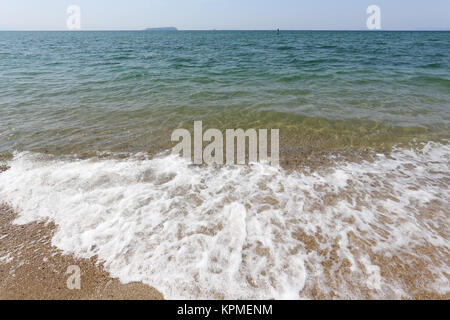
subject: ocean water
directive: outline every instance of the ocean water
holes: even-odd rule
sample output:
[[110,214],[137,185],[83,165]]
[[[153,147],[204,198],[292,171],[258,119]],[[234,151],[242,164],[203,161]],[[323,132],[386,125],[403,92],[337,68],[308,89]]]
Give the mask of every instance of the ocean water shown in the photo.
[[[278,36],[271,31],[137,32],[0,32],[0,160],[10,168],[0,174],[0,202],[7,202],[18,211],[17,225],[46,219],[59,225],[51,243],[68,253],[87,258],[97,255],[108,271],[125,282],[140,281],[156,287],[168,298],[278,298],[409,298],[425,292],[447,294],[450,290],[450,214],[450,130],[450,32],[283,32]],[[171,148],[170,135],[175,128],[191,128],[195,120],[203,120],[203,128],[280,128],[280,168],[261,163],[242,166],[195,166],[167,152]],[[286,164],[299,159],[293,168]],[[300,161],[308,155],[309,162]]]
[[[15,150],[60,153],[107,151],[157,151],[166,149],[172,128],[192,126],[193,120],[203,120],[206,126],[224,128],[276,126],[285,131],[284,137],[303,135],[307,132],[315,137],[338,137],[332,142],[348,148],[345,138],[370,139],[361,145],[390,141],[400,137],[449,134],[450,70],[450,32],[284,32],[279,36],[271,32],[212,32],[0,32],[0,153]],[[319,124],[316,119],[331,120]]]

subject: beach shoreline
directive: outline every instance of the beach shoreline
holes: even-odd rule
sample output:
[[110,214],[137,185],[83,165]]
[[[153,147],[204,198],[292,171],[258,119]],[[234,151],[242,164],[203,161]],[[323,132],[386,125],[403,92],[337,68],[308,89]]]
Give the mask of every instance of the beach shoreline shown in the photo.
[[[163,295],[154,288],[139,282],[123,284],[116,278],[112,278],[95,258],[87,259],[81,259],[68,255],[63,254],[60,250],[51,245],[51,239],[56,227],[53,223],[35,222],[24,225],[15,225],[11,222],[15,219],[16,215],[13,209],[5,204],[0,204],[0,295],[0,300],[136,300],[163,300]],[[72,274],[66,274],[68,266],[79,266],[81,273],[81,289],[68,289],[67,280]]]
[[[51,237],[55,227],[53,223],[35,222],[25,225],[15,225],[11,223],[16,216],[12,208],[5,204],[0,204],[0,226],[1,234],[6,236],[0,240],[0,256],[4,257],[4,253],[8,252],[8,262],[0,261],[0,300],[153,300],[164,300],[163,296],[158,290],[140,282],[123,284],[116,278],[112,278],[95,258],[87,259],[81,259],[68,255],[63,254],[60,250],[51,245]],[[70,275],[66,273],[67,268],[72,265],[79,266],[81,271],[81,289],[68,289],[66,282]],[[450,293],[444,294],[424,290],[417,293],[411,298],[404,297],[403,299],[421,300],[450,300]],[[334,294],[326,296],[315,287],[307,284],[304,291],[308,293],[310,299],[317,300],[333,298]],[[305,242],[308,243],[308,239],[304,238]],[[406,277],[413,276],[405,274]],[[366,298],[370,298],[370,294]]]
[[[70,254],[66,255],[52,244],[52,238],[58,226],[53,223],[36,220],[25,224],[14,224],[13,221],[20,215],[4,202],[0,207],[0,299],[99,299],[103,300],[128,299],[163,299],[163,293],[141,282],[122,284],[118,278],[113,278],[97,260],[96,255],[89,259],[79,259]],[[299,298],[316,300],[325,299],[348,299],[350,294],[342,291],[342,286],[351,290],[350,295],[362,299],[375,299],[383,293],[366,287],[353,278],[351,264],[348,259],[339,257],[339,251],[344,249],[339,238],[325,240],[326,235],[319,228],[313,235],[303,226],[290,235],[302,246],[302,252],[318,254],[315,264],[306,264],[307,278],[304,287],[299,293]],[[400,282],[405,292],[396,298],[407,299],[430,300],[439,299],[450,300],[450,292],[443,293],[421,288],[421,283],[433,281],[433,274],[426,260],[449,257],[441,248],[426,244],[413,250],[418,256],[411,256],[405,252],[389,258],[373,250],[371,243],[363,234],[357,236],[349,231],[348,236],[351,245],[347,247],[355,257],[369,256],[372,264],[378,266],[378,272],[386,281]],[[287,172],[295,172],[302,168],[311,173],[332,169],[332,163],[340,162],[358,164],[375,162],[375,155],[369,156],[364,153],[304,153],[292,149],[292,154],[285,157],[281,164]],[[66,269],[72,265],[79,266],[81,271],[81,290],[69,290],[66,285],[67,278]],[[343,200],[350,195],[325,194],[320,203],[308,210],[324,210],[328,207],[334,207],[339,199]],[[419,210],[424,219],[445,208],[445,202],[434,200]],[[377,233],[384,234],[392,225],[389,216],[382,218],[384,212],[379,212],[387,230],[373,229]],[[280,199],[271,198],[261,200],[268,206],[278,206]],[[400,201],[391,195],[376,194],[377,198],[393,201]],[[440,228],[435,230],[445,236],[445,229]],[[338,267],[339,281],[333,278]],[[353,217],[342,222],[353,224]],[[3,165],[0,171],[7,171],[9,166]],[[360,270],[365,270],[366,266],[359,265]],[[317,267],[323,271],[314,274]],[[365,271],[361,276],[371,276]],[[325,282],[327,289],[323,288]]]

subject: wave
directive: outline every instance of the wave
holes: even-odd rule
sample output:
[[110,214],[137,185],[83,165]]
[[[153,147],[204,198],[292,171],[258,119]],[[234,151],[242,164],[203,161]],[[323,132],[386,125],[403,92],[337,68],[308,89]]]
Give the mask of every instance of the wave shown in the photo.
[[[450,193],[448,186],[450,175],[450,146],[430,142],[420,151],[396,149],[388,156],[378,155],[374,161],[339,162],[327,168],[289,172],[281,168],[260,164],[246,166],[202,167],[192,165],[177,156],[163,155],[151,159],[139,153],[127,159],[78,159],[56,158],[28,152],[16,153],[8,163],[9,169],[0,174],[0,200],[10,203],[20,214],[14,223],[24,224],[34,221],[51,220],[59,226],[51,242],[66,253],[86,258],[96,255],[110,273],[124,282],[140,281],[155,287],[167,298],[262,299],[311,298],[316,291],[328,297],[351,298],[371,297],[380,298],[396,298],[412,296],[418,287],[444,293],[450,290],[447,276],[450,272],[447,261],[450,245],[448,241]],[[404,280],[408,272],[413,275],[412,279]]]

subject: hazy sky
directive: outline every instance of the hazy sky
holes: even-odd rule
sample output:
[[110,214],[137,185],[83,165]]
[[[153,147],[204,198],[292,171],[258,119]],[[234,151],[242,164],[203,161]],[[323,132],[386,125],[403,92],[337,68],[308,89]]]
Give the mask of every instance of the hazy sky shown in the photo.
[[363,0],[122,0],[0,0],[0,30],[66,30],[67,10],[68,5],[78,5],[81,9],[81,29],[86,30],[113,30],[142,29],[148,27],[176,26],[180,29],[276,29],[366,29],[366,8],[373,3],[381,8],[382,29],[395,30],[450,29],[450,0],[373,0],[369,1]]

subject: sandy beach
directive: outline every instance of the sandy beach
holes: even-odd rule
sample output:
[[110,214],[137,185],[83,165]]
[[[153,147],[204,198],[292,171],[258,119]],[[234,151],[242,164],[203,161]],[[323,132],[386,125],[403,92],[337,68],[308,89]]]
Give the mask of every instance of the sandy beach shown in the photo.
[[[71,300],[75,299],[118,300],[128,299],[149,300],[158,300],[163,299],[163,295],[155,289],[139,282],[123,284],[116,278],[112,278],[95,259],[77,259],[72,256],[62,254],[61,251],[51,245],[51,238],[55,225],[51,223],[31,223],[23,226],[13,225],[12,222],[16,215],[9,206],[2,204],[0,208],[0,229],[1,233],[0,248],[0,256],[2,260],[0,266],[0,299],[32,299]],[[390,267],[386,264],[383,273],[391,273],[391,277],[400,277],[410,284],[412,290],[417,291],[412,299],[425,300],[450,300],[450,293],[444,294],[419,290],[417,278],[426,270],[425,266],[407,266],[400,264]],[[66,283],[68,277],[65,273],[69,265],[78,265],[81,270],[81,289],[68,290]],[[311,299],[329,299],[337,296],[332,290],[328,295],[323,292],[314,284],[309,284],[304,289]],[[315,240],[304,235],[297,235],[311,248],[318,244]],[[370,291],[366,290],[366,298],[371,299]],[[323,264],[331,267],[332,261]]]
[[[70,255],[64,255],[61,250],[51,245],[51,241],[57,227],[54,223],[34,222],[22,225],[12,223],[18,214],[4,202],[0,207],[0,299],[103,299],[107,300],[122,299],[163,299],[163,295],[155,289],[140,282],[123,284],[116,278],[112,278],[95,256],[90,259],[80,259]],[[377,295],[377,290],[368,288],[355,280],[352,274],[350,261],[346,259],[342,260],[338,255],[340,247],[339,241],[330,243],[319,229],[314,236],[308,235],[303,229],[298,229],[293,236],[298,242],[302,243],[306,252],[317,252],[321,259],[318,267],[322,269],[320,276],[314,276],[314,269],[318,266],[310,265],[306,266],[309,277],[299,295],[308,299],[341,299],[345,296],[340,288],[345,287],[364,299],[374,299]],[[424,245],[413,250],[423,255],[423,258],[400,254],[389,259],[371,249],[370,242],[350,233],[351,249],[354,256],[369,255],[374,264],[380,267],[379,274],[387,281],[400,282],[408,294],[401,299],[450,299],[450,293],[443,294],[422,288],[424,283],[432,282],[434,276],[428,267],[427,257],[436,257],[442,254],[442,250],[431,245]],[[81,271],[81,289],[70,290],[65,283],[70,275],[66,274],[67,268],[72,265],[79,266]],[[435,201],[422,210],[424,216],[431,215],[443,205]],[[324,197],[322,206],[332,206],[336,200],[335,196]],[[337,266],[339,270],[339,279],[335,278]],[[450,256],[447,252],[445,260],[450,261]],[[328,290],[324,290],[323,283],[327,283]],[[327,249],[320,249],[325,242]],[[7,171],[7,167],[3,166],[1,171]],[[389,220],[385,220],[388,229]],[[271,203],[278,203],[273,198]],[[440,230],[444,235],[446,230]],[[250,285],[256,285],[249,280]],[[264,251],[258,254],[264,255]]]
[[[78,259],[69,255],[65,255],[59,250],[51,245],[51,239],[55,226],[51,223],[31,223],[23,226],[13,225],[12,222],[16,215],[12,209],[3,203],[0,208],[0,299],[36,299],[67,300],[80,299],[85,300],[94,299],[99,300],[132,299],[163,300],[162,294],[153,288],[141,283],[122,284],[118,279],[111,277],[95,259]],[[70,274],[65,274],[70,265],[79,265],[81,272],[81,289],[68,290],[66,282]]]
[[[16,31],[0,32],[0,155],[0,299],[110,299],[224,300],[394,299],[450,299],[450,136],[448,111],[450,104],[450,47],[448,31],[288,31],[279,26],[281,31],[268,30],[202,31],[88,31],[84,32]],[[80,290],[70,281],[80,270]]]

